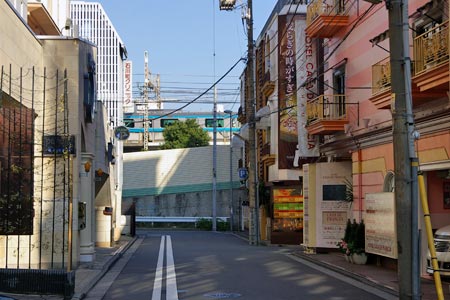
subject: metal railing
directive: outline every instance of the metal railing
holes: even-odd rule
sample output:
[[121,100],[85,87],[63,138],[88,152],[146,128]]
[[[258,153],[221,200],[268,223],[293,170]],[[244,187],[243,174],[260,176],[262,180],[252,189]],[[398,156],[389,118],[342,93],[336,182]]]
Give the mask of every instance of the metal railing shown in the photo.
[[328,121],[335,120],[347,120],[347,105],[345,99],[345,95],[321,95],[307,103],[306,107],[307,117],[307,124],[317,121],[328,120]]
[[449,40],[448,21],[443,23],[418,36],[414,40],[414,74],[416,75],[421,73],[440,64],[448,62],[449,58],[448,44]]
[[306,23],[308,27],[318,16],[325,15],[345,15],[345,6],[344,1],[340,0],[329,0],[325,1],[313,0],[307,7],[307,16]]
[[380,61],[373,65],[372,66],[372,95],[374,95],[380,92],[385,90],[391,86],[391,75],[390,58],[389,56],[384,59]]
[[[213,219],[210,217],[168,217],[146,216],[136,216],[136,222],[154,223],[193,223],[197,222],[202,219]],[[228,217],[217,217],[217,219],[220,219],[225,222],[228,220]]]

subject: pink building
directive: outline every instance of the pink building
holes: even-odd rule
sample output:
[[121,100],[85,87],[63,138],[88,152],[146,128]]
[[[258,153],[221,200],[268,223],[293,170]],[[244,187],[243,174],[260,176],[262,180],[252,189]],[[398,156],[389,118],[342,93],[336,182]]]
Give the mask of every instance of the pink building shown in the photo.
[[[393,198],[387,194],[394,190],[394,162],[392,102],[388,11],[384,2],[377,4],[360,1],[313,1],[308,5],[306,35],[312,39],[312,53],[316,58],[315,76],[305,85],[305,89],[318,95],[313,99],[307,98],[305,128],[309,137],[316,137],[318,153],[329,161],[351,161],[353,196],[352,212],[348,217],[366,220],[366,251],[377,255],[386,261],[394,261],[397,257],[395,246],[396,242],[396,231],[384,232],[380,229],[381,222],[388,222],[395,229],[395,218]],[[433,229],[450,224],[450,206],[448,202],[450,187],[450,156],[449,107],[448,2],[440,1],[415,0],[409,2],[409,21],[411,69],[412,105],[416,130],[420,133],[420,138],[415,144],[420,167],[424,175]],[[422,255],[421,270],[425,273],[427,249],[425,231],[423,228],[421,251]],[[373,217],[371,213],[378,209],[390,212]],[[424,228],[423,215],[419,210],[419,227]],[[325,223],[322,219],[322,228],[314,233],[324,234]],[[296,55],[306,57],[309,51]]]

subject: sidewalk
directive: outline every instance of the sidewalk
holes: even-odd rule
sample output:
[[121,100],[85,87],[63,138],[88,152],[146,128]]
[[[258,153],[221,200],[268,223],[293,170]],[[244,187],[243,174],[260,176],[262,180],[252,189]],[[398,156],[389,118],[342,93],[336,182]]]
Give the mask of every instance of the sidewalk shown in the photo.
[[[399,289],[397,271],[378,266],[374,264],[358,265],[347,262],[341,253],[333,252],[322,254],[307,254],[300,249],[298,251],[294,251],[293,254],[299,257],[357,280],[365,283],[383,291],[398,296],[398,291]],[[421,288],[422,300],[436,300],[437,296],[433,278],[432,276],[421,278]],[[445,299],[450,299],[449,282],[442,282],[442,287]]]
[[74,300],[83,299],[92,288],[111,268],[122,256],[136,240],[138,236],[134,237],[127,236],[123,235],[113,248],[104,248],[96,247],[96,256],[94,261],[90,263],[82,263],[75,271],[75,292],[72,298]]
[[[95,261],[88,263],[81,263],[75,271],[75,292],[72,298],[73,300],[77,300],[85,298],[87,294],[92,288],[112,267],[122,256],[135,241],[136,241],[137,237],[121,236],[120,240],[112,247],[104,248],[106,247],[96,247]],[[53,295],[32,295],[0,293],[0,300],[59,300],[63,299],[63,296]]]

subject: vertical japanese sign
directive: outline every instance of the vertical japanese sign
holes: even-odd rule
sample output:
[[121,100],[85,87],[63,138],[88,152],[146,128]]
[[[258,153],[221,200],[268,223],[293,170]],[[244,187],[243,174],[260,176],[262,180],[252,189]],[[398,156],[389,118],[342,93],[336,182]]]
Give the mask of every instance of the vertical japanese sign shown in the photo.
[[286,16],[284,15],[278,17],[278,26],[279,56],[280,60],[279,65],[279,88],[278,100],[279,105],[278,110],[279,124],[278,159],[279,169],[289,169],[294,168],[294,160],[298,139],[297,116],[297,93],[296,70],[295,31],[295,18],[291,15]]
[[297,47],[299,54],[302,48],[303,55],[299,58],[299,62],[297,70],[297,78],[302,87],[300,87],[297,94],[298,120],[298,151],[296,158],[298,157],[298,161],[296,162],[299,166],[310,161],[311,159],[319,156],[318,140],[313,136],[309,135],[305,128],[307,124],[307,112],[306,108],[307,102],[313,100],[317,95],[317,86],[315,78],[317,69],[316,60],[316,51],[311,37],[307,36],[305,31],[306,27],[306,21],[299,21],[296,26],[297,40],[302,42]]
[[132,91],[132,62],[130,61],[125,61],[124,66],[124,96],[123,109],[125,113],[133,112]]

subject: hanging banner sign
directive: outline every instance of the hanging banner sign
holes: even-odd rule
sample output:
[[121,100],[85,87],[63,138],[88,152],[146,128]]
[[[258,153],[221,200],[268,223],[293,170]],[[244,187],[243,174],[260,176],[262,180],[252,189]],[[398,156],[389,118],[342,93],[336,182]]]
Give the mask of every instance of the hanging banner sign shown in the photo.
[[297,34],[297,39],[302,42],[300,47],[304,47],[304,53],[299,61],[299,66],[297,69],[297,77],[302,87],[300,87],[297,94],[298,120],[298,147],[295,164],[300,166],[311,161],[311,158],[315,158],[319,156],[318,139],[313,136],[309,135],[306,129],[307,121],[307,115],[306,108],[307,102],[312,100],[317,97],[317,87],[316,80],[314,80],[317,73],[316,56],[316,50],[314,46],[312,38],[306,35],[306,21],[301,22],[297,22],[296,30]]
[[279,55],[280,59],[279,68],[279,85],[278,102],[279,108],[278,110],[279,124],[278,159],[279,169],[289,169],[294,168],[294,160],[296,148],[298,140],[297,115],[297,90],[296,67],[295,23],[294,16],[290,15],[283,15],[278,17],[278,25],[279,31],[278,35],[279,41]]

